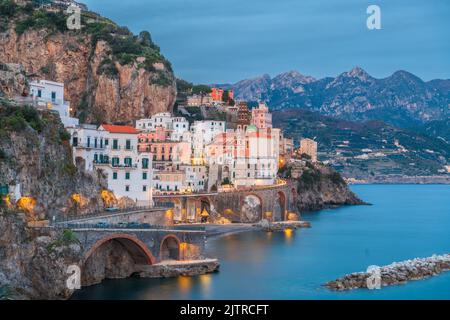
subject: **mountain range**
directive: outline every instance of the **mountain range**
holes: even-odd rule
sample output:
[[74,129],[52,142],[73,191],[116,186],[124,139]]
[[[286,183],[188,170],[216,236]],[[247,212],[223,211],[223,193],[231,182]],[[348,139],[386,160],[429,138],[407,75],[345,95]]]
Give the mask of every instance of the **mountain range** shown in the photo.
[[301,108],[316,111],[322,114],[348,120],[364,121],[371,120],[381,120],[387,123],[401,127],[407,127],[420,126],[431,121],[447,121],[450,117],[450,79],[444,80],[437,79],[425,82],[418,77],[406,71],[397,71],[388,77],[380,79],[374,78],[360,67],[356,67],[335,77],[328,77],[320,79],[303,75],[296,71],[283,73],[272,78],[267,74],[256,78],[243,80],[233,84],[219,84],[222,88],[234,90],[236,99],[250,101],[265,101],[273,111],[288,108]]

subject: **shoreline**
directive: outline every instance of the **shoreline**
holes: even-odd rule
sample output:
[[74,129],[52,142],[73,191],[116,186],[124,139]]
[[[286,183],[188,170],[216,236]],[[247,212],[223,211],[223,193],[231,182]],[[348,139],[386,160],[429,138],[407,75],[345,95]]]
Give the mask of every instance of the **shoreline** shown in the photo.
[[216,239],[230,235],[239,233],[252,231],[256,231],[261,230],[253,224],[249,223],[232,223],[230,224],[207,224],[205,227],[207,239]]

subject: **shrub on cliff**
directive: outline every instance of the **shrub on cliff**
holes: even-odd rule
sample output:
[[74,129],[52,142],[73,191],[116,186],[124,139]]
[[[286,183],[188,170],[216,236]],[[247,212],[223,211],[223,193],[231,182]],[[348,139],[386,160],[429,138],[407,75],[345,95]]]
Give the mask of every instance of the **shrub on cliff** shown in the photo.
[[13,0],[0,0],[0,15],[8,17],[10,17],[14,16],[17,11],[17,6],[14,2]]
[[35,10],[32,15],[27,17],[23,19],[19,19],[16,23],[15,31],[19,35],[23,34],[27,29],[43,29],[41,28],[49,29],[55,31],[63,32],[67,30],[66,21],[66,17],[63,12],[49,12],[42,10]]
[[7,130],[20,131],[25,129],[28,125],[36,131],[41,132],[43,128],[43,122],[35,108],[28,106],[11,106],[3,104],[4,105],[0,105],[0,127],[3,130]]
[[47,246],[47,250],[50,252],[54,252],[56,248],[61,247],[68,246],[72,244],[78,244],[80,243],[75,234],[72,230],[66,229],[60,235],[57,240],[54,241]]

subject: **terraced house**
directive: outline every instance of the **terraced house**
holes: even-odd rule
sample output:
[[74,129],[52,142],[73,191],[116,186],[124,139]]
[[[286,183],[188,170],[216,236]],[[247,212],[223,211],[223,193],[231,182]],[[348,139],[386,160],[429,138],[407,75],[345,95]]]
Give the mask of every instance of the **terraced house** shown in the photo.
[[130,126],[124,126],[103,124],[99,127],[99,131],[103,130],[107,132],[108,158],[96,163],[95,167],[101,170],[107,175],[108,187],[118,197],[127,197],[134,201],[139,205],[152,205],[152,182],[153,178],[152,161],[152,157],[150,152],[138,152],[138,137],[139,131]]

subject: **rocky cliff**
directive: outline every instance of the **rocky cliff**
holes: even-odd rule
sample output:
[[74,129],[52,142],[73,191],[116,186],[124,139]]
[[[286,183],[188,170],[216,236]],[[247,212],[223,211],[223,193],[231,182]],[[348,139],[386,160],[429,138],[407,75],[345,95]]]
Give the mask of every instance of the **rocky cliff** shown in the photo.
[[23,107],[2,99],[0,103],[0,186],[10,186],[10,192],[16,185],[21,194],[22,199],[2,199],[6,204],[12,207],[17,206],[29,215],[29,220],[35,219],[40,220],[70,214],[84,214],[102,208],[103,204],[101,195],[103,180],[100,175],[83,172],[73,165],[72,152],[69,142],[70,136],[64,129],[58,115],[50,111],[38,111],[31,107]]
[[[147,117],[158,112],[171,110],[176,96],[176,86],[170,63],[160,54],[159,49],[152,41],[149,32],[143,32],[138,36],[133,35],[128,29],[118,26],[111,21],[91,12],[82,11],[82,30],[68,30],[66,26],[67,17],[61,8],[40,9],[34,5],[35,1],[21,1],[27,5],[17,5],[8,0],[3,0],[0,9],[0,62],[21,64],[29,77],[37,79],[43,78],[65,83],[65,98],[70,101],[74,113],[83,122],[98,123],[102,122],[129,123],[138,118]],[[10,3],[10,9],[6,11],[4,3]]]
[[320,163],[313,164],[307,161],[303,163],[298,163],[288,164],[283,171],[283,176],[297,179],[297,189],[298,195],[296,204],[299,212],[320,210],[326,208],[344,205],[357,205],[365,203],[355,195],[348,187],[346,183],[338,173],[329,167]]
[[68,276],[66,272],[69,265],[74,264],[80,265],[81,257],[81,248],[69,231],[27,228],[25,218],[20,214],[5,211],[0,207],[0,299],[68,299],[73,292],[67,288],[66,283]]

